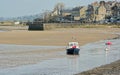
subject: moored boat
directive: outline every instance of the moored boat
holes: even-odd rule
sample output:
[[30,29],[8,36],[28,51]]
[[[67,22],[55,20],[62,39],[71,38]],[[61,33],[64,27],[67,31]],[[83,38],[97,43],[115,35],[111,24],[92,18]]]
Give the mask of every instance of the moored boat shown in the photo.
[[67,50],[66,54],[73,55],[79,55],[79,52],[80,50],[78,42],[69,42],[69,43],[66,50]]

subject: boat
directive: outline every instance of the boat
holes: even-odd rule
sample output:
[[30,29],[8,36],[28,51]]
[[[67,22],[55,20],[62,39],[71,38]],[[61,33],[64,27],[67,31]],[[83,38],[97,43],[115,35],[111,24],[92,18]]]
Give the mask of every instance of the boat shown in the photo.
[[66,50],[66,54],[71,55],[79,55],[79,52],[80,50],[78,42],[69,42]]

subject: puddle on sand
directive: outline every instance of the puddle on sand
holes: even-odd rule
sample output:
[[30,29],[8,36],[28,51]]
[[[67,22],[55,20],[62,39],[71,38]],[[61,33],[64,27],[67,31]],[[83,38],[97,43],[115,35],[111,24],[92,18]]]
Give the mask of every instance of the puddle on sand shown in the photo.
[[32,65],[28,65],[16,67],[12,68],[0,69],[0,75],[71,75],[82,72],[83,71],[85,71],[93,68],[96,67],[107,64],[120,59],[120,48],[119,50],[120,44],[120,39],[115,39],[117,40],[111,40],[112,44],[113,43],[110,49],[111,50],[105,51],[105,42],[107,41],[101,41],[93,43],[91,43],[81,47],[80,54],[81,55],[75,56],[66,55],[65,51],[64,53],[63,51],[62,53],[67,56],[63,58],[51,58],[50,60],[46,60],[42,62]]

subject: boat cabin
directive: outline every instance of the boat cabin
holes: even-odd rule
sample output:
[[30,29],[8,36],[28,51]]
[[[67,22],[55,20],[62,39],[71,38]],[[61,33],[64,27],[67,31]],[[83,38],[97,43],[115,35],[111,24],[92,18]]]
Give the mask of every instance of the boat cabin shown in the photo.
[[78,42],[70,42],[69,41],[68,46],[66,50],[66,54],[73,55],[79,55],[79,51],[80,51]]
[[68,48],[79,48],[79,46],[78,42],[69,42],[68,45],[67,49]]

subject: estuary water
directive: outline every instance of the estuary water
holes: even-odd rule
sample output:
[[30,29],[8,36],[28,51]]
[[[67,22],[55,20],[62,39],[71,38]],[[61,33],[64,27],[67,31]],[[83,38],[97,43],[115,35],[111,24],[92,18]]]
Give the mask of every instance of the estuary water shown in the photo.
[[4,32],[4,30],[0,30],[0,32]]
[[[105,44],[108,40],[105,40],[100,41],[92,43],[90,43],[80,47],[80,55],[66,55],[66,51],[62,51],[58,54],[61,55],[65,55],[65,57],[57,58],[51,58],[35,64],[29,64],[20,66],[4,68],[0,68],[0,75],[73,75],[90,69],[101,66],[102,65],[108,64],[115,61],[120,59],[120,39],[115,39],[113,40],[109,40],[110,41],[112,42],[112,44],[109,51],[105,51],[106,46]],[[0,51],[9,50],[7,51],[14,50],[29,50],[40,49],[45,50],[51,48],[51,49],[64,48],[63,46],[34,46],[18,45],[12,45],[0,44]],[[0,58],[5,57],[4,54],[0,54]]]

